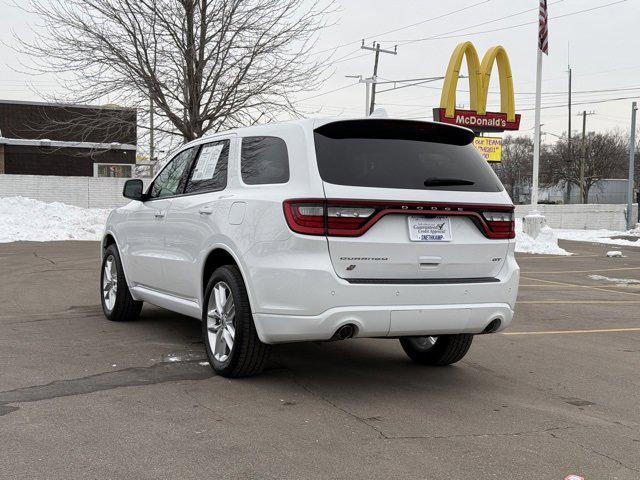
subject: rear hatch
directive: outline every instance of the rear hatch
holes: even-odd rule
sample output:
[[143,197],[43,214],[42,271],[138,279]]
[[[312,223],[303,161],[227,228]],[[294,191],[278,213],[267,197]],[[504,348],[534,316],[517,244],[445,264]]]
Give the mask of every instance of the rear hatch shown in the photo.
[[314,132],[317,162],[325,193],[321,212],[317,204],[308,203],[317,210],[302,209],[308,213],[322,214],[331,260],[337,275],[355,283],[379,283],[400,281],[408,283],[494,281],[505,261],[510,237],[514,238],[513,221],[513,205],[494,172],[472,145],[473,133],[469,130],[436,123],[381,119],[368,119],[333,122],[320,126]]

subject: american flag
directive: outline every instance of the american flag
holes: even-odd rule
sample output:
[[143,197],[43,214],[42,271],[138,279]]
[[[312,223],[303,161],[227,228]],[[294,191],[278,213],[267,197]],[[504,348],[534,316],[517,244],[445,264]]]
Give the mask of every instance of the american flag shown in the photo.
[[538,46],[540,50],[544,53],[548,55],[548,23],[547,0],[540,0],[539,13],[539,25]]

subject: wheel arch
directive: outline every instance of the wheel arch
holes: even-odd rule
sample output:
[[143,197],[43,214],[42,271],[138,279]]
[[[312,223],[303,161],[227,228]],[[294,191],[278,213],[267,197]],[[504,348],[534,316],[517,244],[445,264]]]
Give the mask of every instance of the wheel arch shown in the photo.
[[101,256],[103,256],[105,251],[110,245],[115,244],[116,244],[116,248],[119,250],[115,237],[112,232],[108,231],[106,231],[102,239],[101,244]]
[[[100,262],[102,263],[106,249],[111,245],[115,245],[120,257],[120,261],[122,266],[123,273],[128,286],[131,287],[131,283],[128,276],[126,263],[123,257],[123,253],[119,245],[115,235],[111,230],[106,230],[101,241]],[[138,299],[133,290],[130,289],[131,294],[134,299],[138,301]]]
[[205,290],[210,277],[217,268],[224,265],[233,265],[237,267],[243,279],[249,300],[250,307],[253,313],[253,305],[254,305],[251,286],[245,273],[245,269],[237,255],[228,247],[222,244],[217,244],[212,247],[206,255],[202,264],[200,283],[200,288],[199,292],[201,306],[205,303],[204,294]]

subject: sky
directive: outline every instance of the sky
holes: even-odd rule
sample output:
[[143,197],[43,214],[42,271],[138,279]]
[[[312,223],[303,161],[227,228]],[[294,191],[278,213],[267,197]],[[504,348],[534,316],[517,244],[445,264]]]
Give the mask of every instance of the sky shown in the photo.
[[[458,43],[469,40],[473,42],[481,58],[487,48],[501,44],[509,54],[516,93],[516,111],[522,114],[521,134],[531,135],[533,130],[538,0],[450,0],[446,2],[430,0],[338,0],[339,11],[333,17],[335,24],[324,31],[316,46],[317,55],[331,55],[330,76],[321,89],[297,96],[298,105],[311,116],[360,115],[364,113],[365,87],[346,75],[371,76],[373,67],[373,52],[359,49],[363,38],[368,46],[379,40],[383,49],[393,49],[397,44],[397,55],[381,54],[378,75],[384,81],[444,76],[452,50]],[[573,101],[572,128],[575,132],[582,127],[582,119],[577,115],[584,110],[595,114],[587,116],[587,130],[592,131],[618,129],[629,131],[632,99],[640,100],[640,0],[549,0],[549,55],[543,59],[543,107],[541,119],[544,141],[550,142],[567,130],[567,69],[570,62],[573,76]],[[37,17],[27,15],[12,4],[12,0],[0,0],[0,99],[38,100],[38,92],[57,92],[58,88],[52,76],[32,77],[20,71],[20,57],[13,49],[12,30],[21,37],[34,35],[30,28],[37,25]],[[377,106],[386,109],[391,117],[431,120],[432,109],[439,106],[442,80],[381,92],[394,86],[390,83],[378,86]],[[489,110],[497,111],[499,106],[497,68],[490,85]],[[469,108],[468,83],[462,78],[458,85],[457,105]],[[412,82],[396,83],[396,88]]]

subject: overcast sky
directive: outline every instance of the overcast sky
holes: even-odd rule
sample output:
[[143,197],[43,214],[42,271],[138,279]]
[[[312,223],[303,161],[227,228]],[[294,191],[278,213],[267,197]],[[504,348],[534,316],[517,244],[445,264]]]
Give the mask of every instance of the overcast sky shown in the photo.
[[[516,111],[522,113],[521,131],[530,135],[533,125],[533,113],[537,32],[537,0],[450,0],[446,2],[429,0],[340,0],[341,11],[335,16],[336,25],[325,31],[317,46],[318,52],[343,45],[334,52],[333,74],[321,90],[300,96],[300,104],[315,115],[358,115],[364,111],[364,87],[344,75],[372,75],[373,53],[359,49],[362,37],[369,44],[378,39],[384,48],[392,49],[398,43],[398,55],[381,55],[378,74],[381,79],[400,80],[444,75],[451,52],[460,41],[472,40],[481,57],[490,46],[504,45],[510,57],[516,92]],[[576,115],[583,110],[597,113],[587,118],[588,130],[629,129],[632,98],[604,103],[586,103],[622,97],[640,97],[640,0],[549,0],[549,56],[544,58],[543,77],[543,106],[561,106],[542,110],[542,130],[558,135],[567,130],[567,64],[569,59],[573,70],[574,109],[573,130],[581,128],[581,119]],[[377,97],[379,107],[384,107],[394,117],[431,119],[432,107],[438,107],[442,80],[381,93]],[[29,100],[38,98],[28,86],[41,90],[56,91],[52,77],[28,77],[10,69],[18,67],[18,57],[8,46],[0,44],[0,62],[6,65],[0,78],[0,98]],[[0,40],[11,45],[11,29],[22,35],[30,35],[28,26],[37,23],[37,18],[29,17],[11,5],[9,0],[0,0]],[[489,96],[489,109],[497,110],[499,99],[496,94]],[[468,107],[468,96],[460,91],[457,103]],[[497,92],[499,86],[495,69],[490,90]],[[468,90],[467,81],[460,79],[459,90]],[[393,84],[379,85],[379,90],[388,89]],[[544,141],[553,141],[554,137],[548,135]],[[582,13],[575,13],[586,9],[595,9]],[[394,33],[382,34],[397,29]]]

